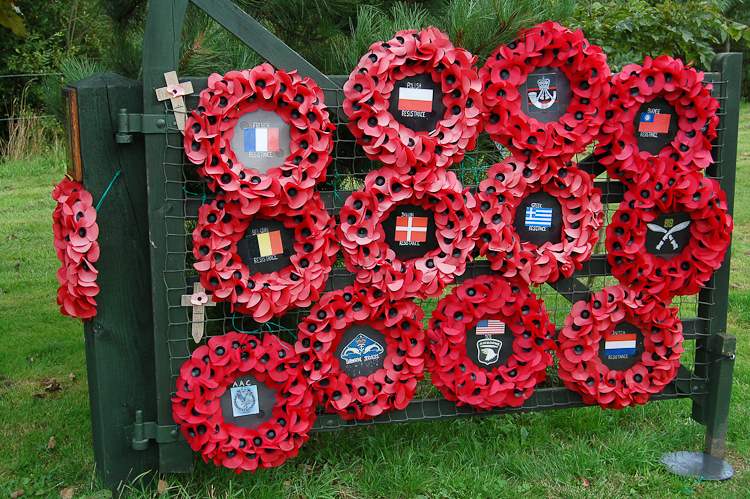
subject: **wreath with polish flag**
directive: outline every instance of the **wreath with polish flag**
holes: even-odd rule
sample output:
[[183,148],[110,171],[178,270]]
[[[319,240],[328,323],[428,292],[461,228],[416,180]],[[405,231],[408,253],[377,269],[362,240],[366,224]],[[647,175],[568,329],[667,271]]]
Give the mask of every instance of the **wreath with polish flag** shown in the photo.
[[[327,166],[331,160],[334,126],[329,120],[322,90],[309,78],[302,78],[294,72],[275,71],[270,64],[264,63],[250,70],[230,71],[226,75],[212,74],[208,79],[208,88],[201,92],[199,104],[187,119],[185,132],[184,149],[189,159],[199,166],[198,171],[207,181],[209,188],[217,193],[238,191],[247,198],[267,206],[279,203],[281,199],[291,208],[299,208],[311,198],[315,185],[324,180]],[[270,168],[265,174],[241,164],[231,146],[235,127],[242,116],[258,110],[273,111],[291,126],[290,154],[276,167]],[[278,128],[250,128],[245,130],[244,143],[247,151],[279,151],[279,132]]]
[[93,264],[99,259],[100,249],[97,241],[99,230],[96,220],[97,216],[91,194],[85,190],[81,184],[66,177],[60,183],[55,185],[52,195],[57,205],[52,215],[55,253],[62,266],[57,272],[57,279],[60,285],[58,289],[57,304],[61,306],[61,314],[86,320],[90,320],[97,314],[95,297],[99,291],[99,287],[96,283],[97,271]]
[[[238,193],[227,193],[219,196],[212,203],[200,206],[198,223],[193,233],[193,255],[198,261],[193,265],[201,276],[201,283],[206,290],[213,291],[212,300],[231,302],[233,310],[252,315],[257,322],[267,322],[271,317],[283,315],[289,308],[305,307],[318,300],[332,267],[338,247],[334,240],[334,219],[330,217],[318,193],[314,193],[308,202],[297,210],[283,203],[272,207],[262,207]],[[257,247],[260,260],[292,252],[289,265],[280,270],[266,273],[257,271],[251,275],[247,265],[238,254],[238,245],[243,238],[251,240],[247,243]],[[293,249],[285,248],[280,231],[265,231],[255,234],[245,235],[250,222],[255,219],[280,220],[285,228],[294,231]]]
[[[297,455],[302,444],[309,439],[308,433],[315,420],[315,400],[306,381],[300,373],[299,357],[294,354],[293,348],[273,335],[268,334],[261,340],[246,333],[230,332],[223,336],[212,337],[207,344],[198,347],[181,367],[173,404],[173,416],[192,449],[200,453],[205,462],[212,460],[216,466],[222,466],[239,472],[280,466],[287,459]],[[238,394],[247,396],[246,404],[259,404],[251,392],[235,394],[230,391],[234,380],[248,374],[277,393],[271,418],[254,429],[241,427],[226,421],[219,399],[229,390],[233,400]]]
[[[621,409],[636,404],[645,404],[652,394],[661,392],[676,376],[680,363],[680,356],[683,351],[683,331],[677,307],[666,308],[660,300],[638,293],[623,286],[611,286],[591,294],[590,300],[575,303],[558,336],[559,346],[557,353],[559,375],[568,388],[581,394],[585,403],[592,405],[598,404],[603,408]],[[622,370],[609,369],[600,357],[602,347],[606,358],[631,357],[637,359],[630,368]],[[637,334],[623,334],[615,330],[618,324],[624,322],[632,325],[640,330],[643,337],[643,351],[638,357]]]
[[[548,352],[557,349],[553,338],[554,324],[550,322],[543,300],[530,291],[523,282],[512,282],[500,276],[479,276],[453,288],[450,293],[440,300],[429,322],[428,336],[430,352],[427,366],[432,382],[448,400],[457,401],[457,405],[470,405],[478,410],[509,406],[520,407],[531,395],[535,386],[546,379],[546,368],[553,364],[553,356]],[[476,336],[485,336],[470,347],[468,343],[471,329],[476,330]],[[468,355],[469,348],[477,348],[477,365]],[[501,352],[511,350],[505,363],[500,362]]]
[[[379,161],[404,173],[417,166],[430,168],[447,167],[464,159],[464,151],[473,149],[481,127],[480,115],[482,111],[481,84],[473,65],[477,59],[467,51],[453,46],[446,35],[432,26],[419,32],[412,30],[399,31],[393,39],[372,44],[344,85],[345,100],[342,107],[349,118],[348,127],[364,150],[368,158]],[[417,131],[400,123],[389,109],[393,92],[398,92],[397,107],[402,116],[420,116],[446,108],[432,131]],[[428,75],[439,88],[429,89],[416,85],[412,87],[398,83],[419,75]]]
[[[300,324],[295,350],[301,361],[301,373],[308,379],[317,401],[325,406],[326,412],[336,413],[346,420],[357,419],[366,420],[395,409],[404,409],[414,397],[418,381],[423,378],[427,350],[425,335],[421,321],[425,312],[410,299],[392,300],[392,295],[376,286],[358,284],[325,294]],[[370,360],[378,363],[382,357],[382,366],[369,375],[351,376],[345,372],[345,366],[365,361],[370,357],[378,357]],[[369,326],[378,336],[365,330],[358,335],[336,355],[344,334],[352,326]],[[381,334],[385,344],[378,343]]]

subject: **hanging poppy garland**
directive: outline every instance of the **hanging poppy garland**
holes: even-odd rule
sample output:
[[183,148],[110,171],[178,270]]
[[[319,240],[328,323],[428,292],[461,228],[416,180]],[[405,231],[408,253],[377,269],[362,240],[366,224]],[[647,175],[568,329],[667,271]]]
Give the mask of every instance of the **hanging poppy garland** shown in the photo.
[[[704,73],[684,65],[681,60],[665,55],[655,59],[647,57],[643,65],[629,65],[612,77],[612,90],[606,110],[606,119],[595,151],[601,164],[607,166],[609,175],[619,180],[629,181],[642,170],[642,161],[651,156],[666,156],[674,160],[679,169],[689,171],[700,171],[712,163],[711,142],[717,137],[716,130],[719,120],[717,113],[719,106],[718,100],[710,95],[712,84],[703,85]],[[640,149],[638,137],[656,140],[662,137],[670,137],[673,133],[675,139],[657,146],[657,152],[652,153]]]
[[[407,175],[399,175],[397,171],[388,166],[368,173],[364,189],[352,193],[340,211],[341,222],[337,229],[340,242],[344,250],[346,268],[358,275],[357,280],[364,283],[381,281],[383,274],[395,269],[397,274],[408,278],[413,270],[414,280],[407,281],[410,292],[404,296],[434,297],[441,296],[446,286],[464,272],[474,246],[473,236],[478,227],[479,215],[473,212],[474,200],[468,189],[464,189],[452,171],[435,172],[421,181]],[[399,223],[403,222],[402,239],[407,243],[412,242],[412,231],[420,230],[424,241],[428,236],[428,217],[414,217],[410,212],[416,207],[434,213],[436,248],[403,262],[397,259],[395,253],[389,246],[383,224],[390,217],[397,217],[394,233],[400,231]],[[398,217],[397,209],[406,211],[403,217]],[[395,237],[393,244],[400,239]],[[412,294],[412,285],[416,286]]]
[[[315,185],[325,179],[326,166],[330,163],[333,144],[332,133],[335,127],[329,120],[322,90],[309,78],[302,78],[294,72],[275,71],[270,64],[264,63],[250,70],[232,71],[223,76],[214,73],[208,80],[208,88],[201,92],[199,105],[187,119],[184,144],[187,157],[199,166],[198,171],[206,179],[211,190],[231,192],[239,190],[247,197],[260,199],[264,204],[276,204],[281,196],[291,208],[300,208],[311,196]],[[232,150],[231,144],[239,118],[259,110],[273,112],[291,126],[290,154],[264,174],[237,160],[237,151]],[[245,151],[279,151],[279,128],[249,128],[244,131]]]
[[[548,158],[542,163],[555,166],[541,168],[534,158],[525,164],[511,156],[500,163],[493,165],[488,172],[488,178],[480,183],[475,199],[482,221],[475,237],[481,255],[486,255],[493,268],[509,278],[521,277],[528,285],[556,281],[560,276],[568,277],[588,259],[599,238],[598,231],[603,222],[601,191],[594,187],[589,175],[570,162],[564,163]],[[542,237],[536,243],[520,239],[518,227],[522,227],[527,237]],[[538,197],[539,203],[528,202],[526,198],[535,193],[547,193],[547,197]]]
[[[655,393],[661,392],[676,376],[680,363],[679,359],[683,349],[683,330],[677,307],[667,308],[659,300],[647,299],[651,302],[643,303],[634,291],[621,286],[611,286],[592,294],[590,302],[580,301],[575,303],[558,336],[560,344],[557,354],[559,361],[559,375],[568,388],[581,394],[585,403],[593,405],[598,404],[603,408],[621,409],[634,404],[644,404]],[[639,358],[631,367],[624,370],[609,369],[600,357],[600,351],[603,347],[614,358],[628,356]],[[636,353],[636,334],[620,334],[614,329],[623,321],[639,329],[643,336],[643,351],[639,357]]]
[[473,149],[481,126],[480,116],[482,111],[481,85],[474,66],[476,58],[467,51],[453,46],[446,35],[432,26],[419,32],[412,30],[399,31],[393,39],[371,45],[368,53],[364,55],[344,86],[345,99],[343,107],[350,120],[348,126],[369,158],[391,166],[403,172],[419,164],[428,168],[447,167],[463,159],[465,151]]
[[[508,45],[501,46],[492,53],[479,73],[484,89],[483,96],[486,109],[483,119],[485,129],[493,140],[527,153],[537,153],[545,157],[558,157],[566,161],[572,159],[573,155],[582,152],[598,133],[604,118],[603,110],[608,97],[610,70],[600,47],[591,45],[580,30],[572,31],[556,23],[548,21],[521,33],[518,39]],[[569,80],[570,95],[559,85],[561,75]],[[543,122],[544,113],[557,112],[559,119]]]
[[733,225],[732,218],[727,212],[726,196],[718,182],[695,172],[678,173],[671,158],[654,158],[652,170],[659,172],[650,178],[644,175],[641,182],[630,186],[623,201],[606,230],[606,245],[613,276],[636,291],[644,290],[667,303],[675,296],[695,294],[704,286],[714,271],[720,267],[730,242]]
[[[453,288],[450,294],[441,299],[430,321],[427,333],[430,351],[428,366],[432,383],[441,390],[446,399],[481,410],[507,406],[519,407],[530,397],[535,386],[546,379],[545,369],[553,364],[553,357],[549,352],[557,348],[552,338],[555,329],[549,318],[543,301],[530,292],[526,285],[520,282],[512,283],[501,276],[479,276]],[[481,339],[474,345],[469,345],[472,328]],[[484,368],[469,357],[469,349],[477,349],[476,359]],[[501,363],[504,356],[508,360]]]
[[309,380],[316,398],[330,412],[338,413],[344,419],[369,419],[388,411],[405,408],[413,398],[419,380],[423,378],[426,353],[425,336],[422,326],[423,310],[410,299],[392,300],[389,294],[376,287],[356,284],[324,295],[299,325],[298,340],[295,345],[296,354],[300,356],[302,373]]
[[[212,337],[207,344],[197,348],[181,368],[176,395],[173,399],[173,416],[193,450],[200,452],[204,460],[239,472],[279,466],[287,459],[297,455],[302,444],[309,439],[308,433],[315,420],[315,401],[305,379],[300,374],[299,357],[295,355],[292,347],[269,333],[261,340],[249,334],[231,332],[223,336]],[[240,403],[241,414],[254,413],[250,408],[259,406],[257,386],[234,387],[235,380],[249,374],[258,382],[276,392],[272,416],[256,428],[245,428],[226,421],[233,414],[223,414],[220,399],[229,392],[230,404]]]
[[55,252],[62,265],[57,274],[59,285],[57,302],[63,315],[89,320],[97,314],[95,297],[99,291],[99,287],[96,283],[97,271],[93,264],[99,259],[100,249],[97,240],[99,230],[96,220],[96,215],[91,194],[85,190],[81,184],[65,177],[60,183],[56,185],[51,195],[58,204],[52,215]]
[[[334,220],[330,217],[317,193],[300,209],[293,209],[283,203],[274,208],[261,208],[257,211],[246,203],[247,199],[236,193],[218,196],[212,203],[200,206],[199,221],[193,233],[193,254],[198,261],[194,265],[201,275],[201,283],[212,295],[214,301],[229,301],[235,311],[252,315],[257,322],[265,322],[293,307],[305,307],[318,300],[332,267],[338,247],[334,241]],[[288,258],[288,265],[266,272],[259,270],[283,261],[285,254]],[[247,230],[251,222],[266,226]],[[251,272],[248,267],[251,263],[256,270]],[[278,220],[273,228],[267,227]],[[285,233],[289,233],[289,239],[285,240]]]

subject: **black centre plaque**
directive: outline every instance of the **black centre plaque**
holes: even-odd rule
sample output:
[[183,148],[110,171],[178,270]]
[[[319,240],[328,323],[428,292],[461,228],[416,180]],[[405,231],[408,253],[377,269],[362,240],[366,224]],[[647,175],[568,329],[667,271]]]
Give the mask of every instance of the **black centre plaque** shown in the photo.
[[291,264],[291,256],[296,253],[293,246],[296,241],[294,229],[287,228],[281,220],[270,220],[259,218],[255,218],[250,221],[242,239],[237,244],[237,254],[248,268],[251,276],[257,273],[267,274],[280,271]]
[[482,319],[470,330],[466,334],[466,355],[474,364],[489,371],[496,367],[502,366],[507,364],[513,352],[513,343],[516,337],[501,319]]
[[434,82],[429,74],[420,74],[404,78],[396,82],[390,96],[388,110],[398,123],[417,132],[427,132],[431,134],[436,128],[438,122],[445,117],[446,107],[443,102],[444,93],[442,91],[440,82]]
[[635,133],[637,140],[637,145],[640,150],[656,155],[665,147],[669,145],[675,138],[679,127],[679,118],[673,106],[668,103],[664,98],[658,97],[649,102],[642,104],[634,119]]
[[608,339],[602,338],[599,345],[599,357],[603,364],[611,370],[622,371],[632,368],[635,364],[641,360],[642,355],[645,350],[643,340],[643,333],[635,326],[627,322],[623,321],[616,325]]
[[535,245],[540,246],[547,242],[556,243],[560,241],[562,236],[563,221],[561,204],[555,197],[543,191],[539,191],[530,194],[519,203],[516,209],[513,225],[522,242],[528,242]]
[[684,212],[675,212],[660,215],[652,222],[647,225],[648,228],[645,243],[647,251],[653,255],[667,260],[671,260],[681,254],[685,246],[687,246],[691,238],[690,226],[693,222],[689,214]]
[[387,218],[381,223],[385,234],[385,241],[400,260],[405,261],[421,257],[439,247],[437,239],[436,228],[434,217],[434,212],[415,205],[397,205]]
[[250,429],[257,429],[261,424],[270,420],[273,416],[273,408],[276,404],[276,391],[267,387],[264,383],[259,383],[254,376],[249,374],[238,378],[227,388],[225,393],[219,399],[220,405],[225,422],[240,427]]
[[534,118],[543,123],[547,123],[558,120],[567,113],[567,109],[571,102],[573,94],[570,88],[570,81],[563,71],[558,68],[546,66],[535,69],[528,75],[526,81],[519,90],[522,99],[524,99],[522,108],[527,115]]
[[362,376],[369,376],[383,367],[387,352],[385,337],[382,333],[367,325],[354,325],[344,332],[334,354],[339,361],[340,369],[352,379]]

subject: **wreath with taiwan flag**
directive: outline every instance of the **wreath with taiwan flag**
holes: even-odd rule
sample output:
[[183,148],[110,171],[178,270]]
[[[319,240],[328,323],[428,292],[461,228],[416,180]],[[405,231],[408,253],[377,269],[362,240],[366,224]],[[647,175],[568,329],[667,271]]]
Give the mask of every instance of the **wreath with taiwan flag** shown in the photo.
[[[231,71],[224,75],[213,74],[208,79],[208,88],[201,92],[199,104],[187,119],[185,131],[184,148],[189,159],[199,166],[198,171],[206,179],[210,189],[219,193],[239,191],[248,198],[259,201],[266,205],[276,205],[282,197],[291,208],[299,208],[312,197],[313,189],[318,182],[325,180],[326,167],[331,161],[334,125],[330,122],[322,90],[309,78],[302,78],[294,72],[275,71],[270,64],[264,63],[250,70]],[[236,126],[242,116],[259,110],[273,112],[282,118],[290,127],[289,155],[281,156],[279,128],[267,127],[254,128],[248,125],[241,140],[244,151],[262,152],[278,159],[278,163],[263,173],[238,161],[239,150],[233,151],[232,144]]]
[[467,51],[453,46],[447,36],[432,26],[419,32],[412,30],[399,31],[393,39],[372,44],[369,52],[364,55],[344,86],[345,100],[342,107],[349,118],[348,126],[369,158],[393,167],[403,173],[418,165],[429,168],[448,167],[462,160],[466,151],[474,148],[477,136],[481,130],[480,116],[482,112],[481,83],[473,66],[477,58]]
[[[206,462],[212,460],[215,465],[234,469],[236,473],[279,466],[287,459],[297,455],[302,444],[309,439],[308,433],[315,420],[315,401],[305,379],[301,376],[299,360],[292,347],[269,333],[261,340],[249,334],[231,332],[223,336],[212,337],[207,344],[197,348],[181,368],[176,395],[173,399],[173,416],[193,450],[199,452]],[[245,422],[259,415],[259,393],[265,387],[276,392],[271,417],[265,417],[259,425]],[[235,383],[238,379],[249,375],[254,378],[253,384]],[[236,424],[226,422],[230,415]]]
[[[660,301],[621,286],[610,286],[592,294],[590,300],[575,303],[558,336],[559,375],[568,388],[581,394],[586,404],[598,404],[603,408],[621,409],[636,404],[644,404],[653,394],[661,392],[676,376],[679,367],[683,341],[682,324],[677,314],[678,307],[666,308]],[[624,362],[621,369],[611,369],[606,363]],[[627,325],[636,328],[637,332],[626,332]]]
[[61,313],[73,317],[89,320],[97,314],[95,297],[99,291],[99,287],[96,283],[97,271],[93,264],[98,260],[100,251],[97,240],[99,229],[96,220],[96,212],[91,194],[85,190],[81,184],[66,177],[56,185],[51,195],[58,204],[52,215],[55,252],[62,265],[57,272],[57,278],[60,285],[58,289],[57,304],[61,306]]

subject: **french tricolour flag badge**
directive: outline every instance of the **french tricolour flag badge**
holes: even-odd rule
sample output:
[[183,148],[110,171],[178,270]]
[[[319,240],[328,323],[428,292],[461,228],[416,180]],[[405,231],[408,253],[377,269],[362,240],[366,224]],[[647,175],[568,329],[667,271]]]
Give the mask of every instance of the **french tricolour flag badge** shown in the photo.
[[244,148],[245,152],[270,152],[279,150],[279,128],[249,128],[244,130]]
[[426,242],[428,218],[424,217],[397,217],[396,221],[395,238],[396,241],[405,241]]
[[641,117],[638,130],[640,132],[645,132],[666,133],[669,131],[669,127],[671,116],[670,114],[641,113]]
[[611,335],[605,343],[605,356],[624,355],[635,355],[636,351],[636,334],[619,334],[617,335]]
[[399,96],[398,109],[401,110],[417,111],[432,112],[433,89],[423,89],[400,87],[399,90]]
[[505,334],[505,325],[502,321],[494,319],[481,319],[476,325],[476,335],[484,335]]

